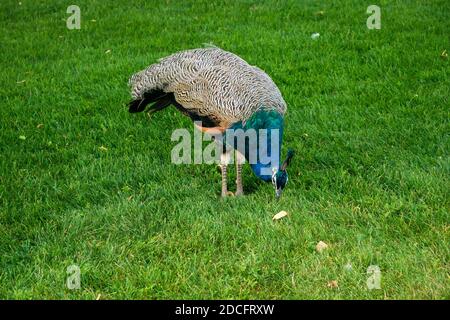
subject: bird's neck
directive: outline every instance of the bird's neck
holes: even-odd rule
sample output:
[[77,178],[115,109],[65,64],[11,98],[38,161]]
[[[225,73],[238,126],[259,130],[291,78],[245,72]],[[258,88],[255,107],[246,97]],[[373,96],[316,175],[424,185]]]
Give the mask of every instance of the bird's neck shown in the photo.
[[[279,169],[281,147],[283,132],[283,116],[275,110],[260,110],[252,114],[252,116],[245,121],[241,121],[233,124],[230,129],[241,129],[247,134],[252,129],[256,135],[257,145],[245,144],[245,158],[250,163],[252,170],[257,177],[265,181],[271,181],[273,168]],[[235,148],[237,149],[236,143]]]

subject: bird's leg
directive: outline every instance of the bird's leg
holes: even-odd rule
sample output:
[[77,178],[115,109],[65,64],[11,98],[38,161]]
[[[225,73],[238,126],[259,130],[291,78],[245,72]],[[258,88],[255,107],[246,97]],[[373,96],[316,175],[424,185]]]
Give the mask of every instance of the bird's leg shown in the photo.
[[227,165],[229,164],[231,156],[231,151],[227,150],[226,151],[222,153],[220,159],[220,163],[222,178],[222,187],[221,196],[225,198],[228,194],[227,185]]
[[225,164],[221,164],[222,183],[221,195],[223,198],[227,196],[227,165]]
[[236,191],[235,195],[238,196],[243,195],[242,172],[243,163],[245,162],[245,158],[240,152],[236,151]]

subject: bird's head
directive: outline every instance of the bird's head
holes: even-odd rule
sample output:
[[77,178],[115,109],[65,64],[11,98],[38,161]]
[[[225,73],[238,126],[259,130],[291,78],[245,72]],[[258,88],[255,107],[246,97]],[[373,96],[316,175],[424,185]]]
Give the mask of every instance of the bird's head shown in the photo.
[[285,160],[279,169],[274,167],[272,177],[272,183],[275,189],[275,193],[278,200],[279,199],[288,181],[288,176],[287,169],[294,154],[293,150],[289,150],[287,156]]

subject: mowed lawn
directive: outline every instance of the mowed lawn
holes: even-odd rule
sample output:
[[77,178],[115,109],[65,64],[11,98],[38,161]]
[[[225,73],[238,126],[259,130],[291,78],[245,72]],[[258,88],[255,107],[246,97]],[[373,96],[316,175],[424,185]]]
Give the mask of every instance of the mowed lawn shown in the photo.
[[[450,51],[450,1],[421,1],[239,1],[60,1],[2,0],[0,6],[0,299],[217,299],[450,299],[449,128],[450,61],[444,50]],[[276,203],[272,186],[258,181],[247,166],[244,172],[244,197],[220,200],[220,176],[216,165],[175,165],[171,163],[172,131],[180,127],[194,131],[191,122],[172,107],[152,116],[128,113],[126,105],[130,98],[127,82],[130,75],[164,56],[180,50],[201,47],[206,42],[235,53],[263,69],[276,81],[288,105],[283,152],[292,147],[297,153],[289,170],[289,182],[281,200]],[[366,8],[373,3],[381,7],[381,30],[368,30]],[[81,30],[66,29],[67,8],[72,3],[81,8]],[[81,289],[71,290],[66,287],[67,267],[77,264],[81,272]],[[381,289],[368,290],[368,266],[378,266],[381,271]],[[274,223],[272,216],[283,209],[290,215]],[[321,254],[314,248],[320,240],[329,245]],[[310,36],[317,31],[321,36],[314,40]]]

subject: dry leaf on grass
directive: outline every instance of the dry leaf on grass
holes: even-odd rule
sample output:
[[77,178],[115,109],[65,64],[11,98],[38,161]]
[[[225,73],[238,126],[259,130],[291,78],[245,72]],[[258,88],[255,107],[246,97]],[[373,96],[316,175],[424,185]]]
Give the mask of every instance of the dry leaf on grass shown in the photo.
[[325,242],[321,241],[319,241],[316,246],[316,251],[318,252],[322,252],[324,250],[328,248],[328,246]]
[[287,212],[283,210],[284,211],[281,211],[273,216],[272,220],[278,220],[288,215],[288,213]]
[[329,281],[327,285],[327,287],[332,288],[338,288],[338,282],[335,280],[331,280],[333,281]]
[[320,33],[314,33],[311,35],[311,39],[315,40],[319,38],[320,37]]

